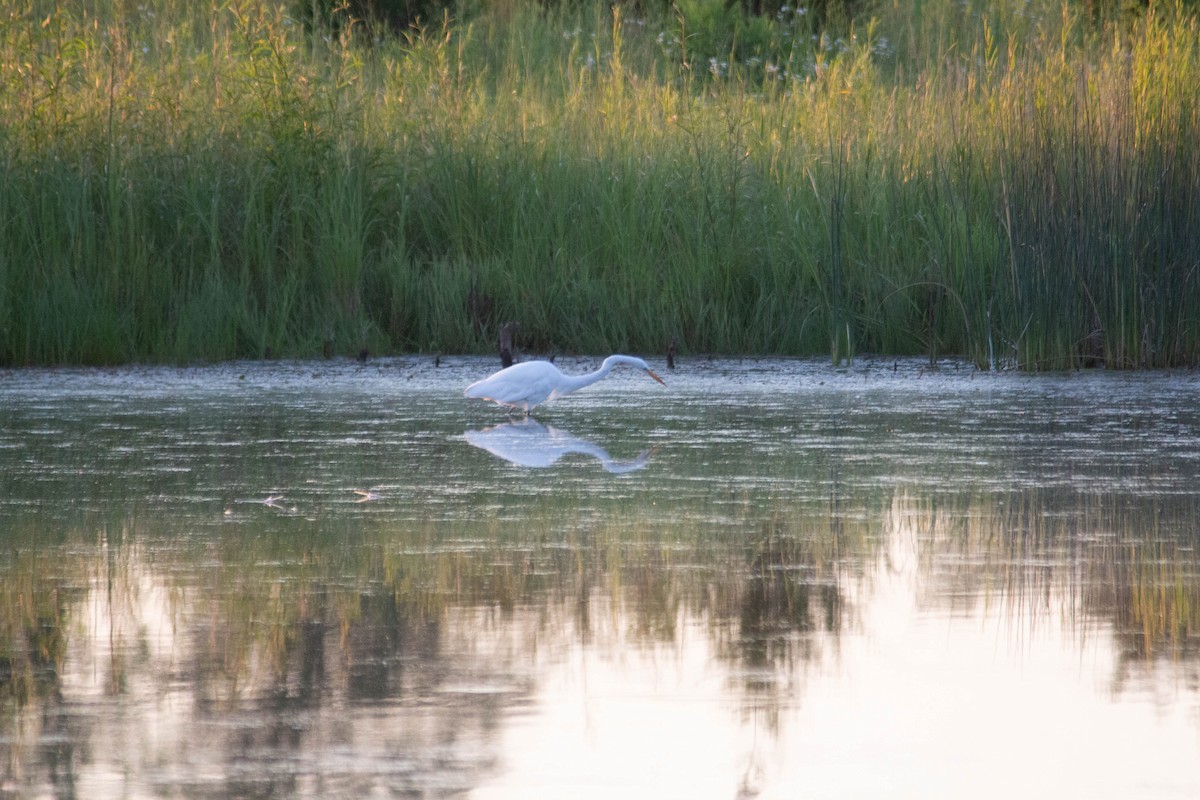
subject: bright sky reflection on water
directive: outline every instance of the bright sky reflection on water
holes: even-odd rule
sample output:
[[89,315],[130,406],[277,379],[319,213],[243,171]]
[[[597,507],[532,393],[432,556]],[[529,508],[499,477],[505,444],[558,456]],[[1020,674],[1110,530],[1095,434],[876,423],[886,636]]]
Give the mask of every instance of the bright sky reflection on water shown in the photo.
[[951,364],[931,373],[921,362],[863,362],[843,370],[818,362],[694,362],[666,375],[668,387],[615,376],[540,413],[535,426],[461,398],[461,388],[492,368],[484,359],[409,359],[370,363],[230,365],[190,369],[13,371],[0,381],[0,797],[143,797],[796,798],[1191,798],[1200,796],[1200,421],[1195,374],[985,375]]
[[1023,620],[1009,619],[1001,597],[992,607],[967,614],[921,609],[913,540],[897,529],[854,635],[843,636],[835,654],[807,670],[796,686],[773,687],[786,696],[774,711],[730,699],[730,674],[718,665],[697,622],[682,626],[674,646],[613,652],[612,644],[575,648],[567,658],[546,669],[532,709],[512,722],[501,742],[499,774],[469,795],[478,800],[506,798],[795,798],[1069,798],[1194,797],[1200,788],[1200,775],[1192,767],[1200,754],[1200,708],[1195,687],[1163,668],[1122,692],[1114,691],[1114,643],[1106,630],[1096,630],[1083,640],[1054,614]]

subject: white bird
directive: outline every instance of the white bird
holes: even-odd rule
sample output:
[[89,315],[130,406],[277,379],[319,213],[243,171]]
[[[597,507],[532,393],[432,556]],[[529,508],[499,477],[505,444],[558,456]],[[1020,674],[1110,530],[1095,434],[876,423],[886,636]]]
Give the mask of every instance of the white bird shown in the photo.
[[464,392],[465,397],[484,399],[503,405],[521,409],[528,413],[532,408],[585,387],[602,379],[617,365],[625,365],[641,369],[661,384],[666,384],[642,359],[624,355],[611,355],[605,359],[598,370],[584,375],[576,376],[566,375],[549,361],[532,361],[515,364],[467,387]]

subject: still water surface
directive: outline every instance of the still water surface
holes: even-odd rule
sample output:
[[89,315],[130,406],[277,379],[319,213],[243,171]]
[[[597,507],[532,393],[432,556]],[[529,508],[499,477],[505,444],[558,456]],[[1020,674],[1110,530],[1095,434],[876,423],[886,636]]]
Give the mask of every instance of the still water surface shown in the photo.
[[[1200,377],[1193,373],[1011,375],[911,362],[694,361],[666,374],[666,389],[629,370],[522,419],[461,396],[462,386],[494,370],[493,360],[412,358],[369,362],[235,364],[196,369],[44,370],[0,372],[0,797],[943,798],[1200,798]],[[591,370],[599,359],[559,360],[567,371]]]

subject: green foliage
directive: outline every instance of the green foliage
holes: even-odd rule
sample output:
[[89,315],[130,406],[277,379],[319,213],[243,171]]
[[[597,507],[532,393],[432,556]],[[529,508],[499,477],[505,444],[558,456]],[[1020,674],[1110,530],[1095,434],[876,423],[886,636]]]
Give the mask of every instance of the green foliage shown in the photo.
[[292,354],[491,350],[501,322],[519,322],[519,347],[594,352],[661,349],[673,338],[691,352],[828,353],[837,361],[863,351],[965,355],[983,366],[1174,365],[1200,361],[1200,136],[1200,43],[1195,16],[1178,6],[1102,24],[1058,4],[928,1],[877,5],[874,18],[814,28],[792,9],[755,17],[736,4],[683,0],[661,17],[597,8],[548,12],[532,4],[499,5],[358,49],[344,37],[316,35],[282,7],[249,0],[207,8],[163,0],[135,11],[98,2],[82,12],[27,4],[0,16],[0,364],[212,359]]
[[441,0],[293,0],[293,14],[310,33],[337,35],[349,34],[356,28],[367,34],[397,36],[423,24],[436,23],[453,11],[454,4]]

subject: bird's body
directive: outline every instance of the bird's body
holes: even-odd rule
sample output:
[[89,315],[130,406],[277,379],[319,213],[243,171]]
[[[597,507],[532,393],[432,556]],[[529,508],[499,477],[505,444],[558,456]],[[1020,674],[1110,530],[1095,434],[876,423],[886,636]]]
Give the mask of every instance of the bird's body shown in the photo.
[[659,383],[664,383],[641,358],[622,355],[612,355],[606,358],[598,370],[579,376],[566,375],[553,364],[547,361],[532,361],[515,364],[467,387],[463,395],[467,397],[483,399],[520,409],[528,413],[532,408],[585,387],[602,379],[617,365],[625,365],[641,369]]

